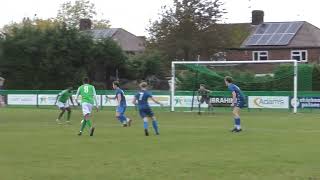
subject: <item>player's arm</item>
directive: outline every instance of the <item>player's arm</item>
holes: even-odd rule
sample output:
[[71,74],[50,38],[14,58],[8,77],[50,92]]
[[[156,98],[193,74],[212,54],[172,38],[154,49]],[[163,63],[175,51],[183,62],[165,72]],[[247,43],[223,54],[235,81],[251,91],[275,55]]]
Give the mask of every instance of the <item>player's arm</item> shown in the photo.
[[116,100],[116,96],[112,97],[111,95],[111,97],[107,95],[106,94],[106,98],[114,100],[115,98]]
[[76,99],[75,100],[78,105],[80,105],[80,104],[78,100],[80,93],[80,87],[79,87],[76,94]]
[[133,104],[136,105],[137,105],[137,99],[135,95],[132,101]]
[[163,106],[163,104],[155,99],[153,96],[150,96],[150,99],[157,104],[158,104],[162,106]]
[[56,104],[58,100],[61,95],[61,94],[60,92],[57,96],[54,104],[56,105]]
[[94,101],[96,105],[97,106],[95,106],[97,111],[99,111],[98,102],[97,103],[97,99],[96,95],[97,97],[96,91],[94,86],[93,89],[93,95]]
[[119,107],[120,105],[120,103],[122,99],[120,92],[118,95],[117,93],[117,99],[116,97],[118,104]]
[[235,106],[233,105],[236,104],[237,100],[236,93],[235,91],[232,91],[232,102],[231,106]]
[[75,106],[73,100],[72,95],[69,97],[71,102],[73,106]]

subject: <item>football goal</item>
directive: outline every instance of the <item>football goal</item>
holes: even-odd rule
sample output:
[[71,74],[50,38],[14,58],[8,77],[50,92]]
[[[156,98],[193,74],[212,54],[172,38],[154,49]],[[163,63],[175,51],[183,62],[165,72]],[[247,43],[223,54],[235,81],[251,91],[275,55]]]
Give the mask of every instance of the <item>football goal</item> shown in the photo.
[[265,60],[261,61],[172,61],[171,91],[171,111],[175,111],[179,108],[183,107],[189,111],[201,111],[201,108],[208,107],[230,106],[230,99],[231,95],[224,83],[224,77],[229,76],[233,77],[234,83],[238,85],[245,94],[247,101],[247,107],[260,109],[277,108],[292,109],[293,113],[297,113],[297,107],[298,89],[308,88],[308,72],[302,73],[303,79],[303,86],[299,87],[298,72],[301,73],[300,66],[303,67],[303,64],[300,65],[296,60]]

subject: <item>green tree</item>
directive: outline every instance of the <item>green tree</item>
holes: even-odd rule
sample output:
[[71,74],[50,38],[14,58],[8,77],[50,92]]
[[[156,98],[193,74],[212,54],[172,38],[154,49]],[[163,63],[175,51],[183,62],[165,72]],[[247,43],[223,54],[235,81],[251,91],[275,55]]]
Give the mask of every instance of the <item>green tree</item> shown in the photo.
[[150,40],[152,48],[157,48],[169,55],[171,59],[177,58],[181,59],[190,60],[196,57],[197,54],[203,54],[208,56],[212,51],[212,49],[216,49],[216,44],[220,43],[219,35],[215,32],[218,30],[215,25],[222,20],[222,17],[225,11],[222,7],[223,3],[219,0],[174,0],[173,8],[169,7],[164,7],[160,19],[153,22],[148,30],[151,36]]
[[88,60],[88,65],[89,63],[88,70],[90,76],[98,82],[102,82],[101,87],[105,88],[107,82],[107,84],[111,84],[112,78],[110,77],[116,77],[117,73],[116,74],[117,71],[123,74],[125,69],[125,65],[127,60],[126,56],[119,45],[114,41],[113,40],[108,38],[100,41],[95,41],[92,46],[90,50],[90,57]]
[[99,41],[95,41],[88,35],[76,29],[66,28],[64,24],[55,23],[48,25],[50,21],[46,21],[45,26],[42,20],[37,23],[28,20],[10,27],[10,31],[5,38],[1,38],[0,43],[0,71],[7,80],[7,87],[11,89],[60,89],[72,85],[80,83],[83,76],[88,76],[94,81],[105,85],[107,79],[114,74],[115,69],[123,70],[125,66],[126,57],[121,49],[115,42],[110,39]]
[[131,79],[140,79],[140,80],[144,79],[149,76],[155,76],[161,79],[166,75],[165,70],[166,68],[164,62],[166,58],[165,55],[155,50],[147,50],[146,52],[129,57],[128,63],[127,66],[128,74],[130,74]]
[[[95,4],[90,2],[89,0],[77,0],[73,3],[70,1],[63,3],[58,11],[57,19],[58,21],[66,23],[67,27],[70,28],[78,28],[79,26],[80,19],[94,19],[97,14],[96,7],[95,9]],[[110,20],[101,19],[99,20],[93,20],[93,28],[101,29],[102,28],[109,28],[110,26]]]

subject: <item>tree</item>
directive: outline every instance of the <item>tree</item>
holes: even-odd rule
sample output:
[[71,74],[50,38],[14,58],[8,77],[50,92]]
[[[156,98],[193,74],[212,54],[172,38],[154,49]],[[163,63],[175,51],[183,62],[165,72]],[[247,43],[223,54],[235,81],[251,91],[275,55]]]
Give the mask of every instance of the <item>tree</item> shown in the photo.
[[[123,69],[126,63],[126,58],[122,50],[115,42],[110,39],[99,41],[95,41],[88,35],[76,29],[72,29],[66,28],[64,24],[52,22],[53,24],[49,25],[49,21],[42,20],[34,21],[26,20],[21,23],[17,23],[8,29],[10,30],[6,37],[0,39],[0,71],[7,80],[7,87],[10,89],[59,89],[74,85],[78,85],[81,81],[82,77],[88,76],[95,82],[105,84],[108,77],[114,74],[114,69]],[[46,22],[44,26],[42,22]]]
[[171,59],[177,58],[181,59],[190,60],[196,57],[199,53],[207,55],[211,53],[212,49],[217,48],[216,44],[219,44],[219,39],[216,33],[217,29],[215,26],[218,22],[222,20],[222,17],[225,11],[222,7],[223,3],[219,0],[174,0],[173,8],[168,7],[164,7],[160,19],[153,22],[148,30],[151,36],[150,40],[152,48],[157,48],[167,53]]
[[129,58],[127,66],[128,73],[131,75],[131,79],[139,79],[141,80],[149,76],[155,76],[161,79],[165,76],[165,67],[163,62],[164,62],[166,58],[165,55],[155,50],[147,50],[146,52],[132,56]]
[[[70,2],[71,1],[62,4],[60,9],[58,11],[57,19],[61,22],[67,23],[66,24],[69,29],[70,28],[78,28],[79,26],[80,19],[94,19],[94,18],[97,14],[96,10],[95,5],[88,0],[76,0],[74,3]],[[101,29],[102,28],[109,28],[110,26],[110,21],[108,20],[103,19],[99,20],[94,20],[93,23],[93,28]]]
[[93,20],[93,27],[91,28],[96,29],[106,29],[111,27],[110,22],[110,21],[105,19],[102,19],[98,20]]
[[104,39],[100,41],[95,41],[92,46],[90,50],[90,56],[88,64],[89,64],[88,69],[89,75],[98,82],[103,82],[102,87],[106,89],[106,83],[111,84],[112,78],[110,77],[116,77],[117,73],[116,72],[117,70],[120,71],[124,70],[127,59],[126,55],[124,53],[121,48],[116,42],[109,38],[108,39]]

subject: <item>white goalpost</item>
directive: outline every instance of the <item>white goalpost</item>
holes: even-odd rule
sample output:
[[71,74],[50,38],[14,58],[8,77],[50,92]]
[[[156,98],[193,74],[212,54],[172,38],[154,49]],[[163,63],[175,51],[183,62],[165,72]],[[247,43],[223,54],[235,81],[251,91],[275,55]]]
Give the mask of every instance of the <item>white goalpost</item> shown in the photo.
[[171,90],[170,88],[171,94],[171,111],[174,112],[175,110],[175,99],[176,79],[176,75],[175,73],[176,69],[176,65],[183,64],[193,64],[198,65],[202,64],[204,65],[208,65],[213,64],[211,65],[236,64],[270,64],[275,63],[273,64],[286,63],[292,63],[294,68],[293,86],[293,99],[295,103],[293,103],[293,113],[297,113],[297,105],[296,101],[297,101],[298,81],[298,62],[295,60],[265,60],[261,61],[173,61],[171,64],[172,71],[171,82]]

